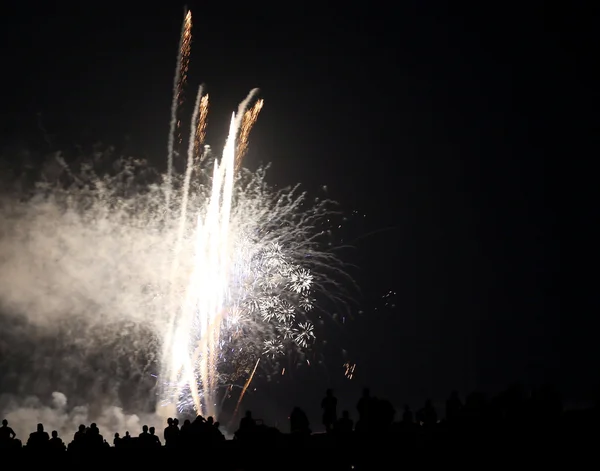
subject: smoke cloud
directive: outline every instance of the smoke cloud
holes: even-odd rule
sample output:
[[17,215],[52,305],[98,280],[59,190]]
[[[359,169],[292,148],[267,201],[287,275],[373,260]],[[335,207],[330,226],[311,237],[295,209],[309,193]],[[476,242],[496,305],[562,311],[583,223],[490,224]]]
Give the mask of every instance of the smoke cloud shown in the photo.
[[36,430],[37,423],[42,423],[49,434],[52,430],[57,430],[65,443],[69,443],[80,424],[88,426],[92,423],[96,423],[105,439],[111,444],[115,433],[122,435],[128,430],[133,437],[140,433],[143,425],[154,426],[157,431],[157,435],[162,438],[162,420],[154,414],[126,414],[121,407],[108,406],[93,410],[88,406],[82,405],[70,405],[66,395],[61,392],[54,391],[46,402],[34,396],[19,400],[13,396],[6,395],[0,396],[0,407],[1,415],[6,418],[20,440],[26,443],[29,434]]
[[[160,286],[164,286],[165,275],[158,261],[169,259],[169,248],[149,224],[128,205],[118,206],[116,192],[124,192],[127,185],[119,180],[109,189],[102,188],[112,182],[87,175],[89,189],[77,186],[86,175],[83,166],[73,185],[38,186],[32,193],[16,192],[0,195],[0,392],[5,393],[2,410],[23,418],[28,428],[44,418],[50,428],[67,429],[82,418],[95,419],[116,430],[116,425],[125,425],[136,416],[127,415],[123,410],[146,411],[156,409],[155,387],[161,326],[165,316],[160,311]],[[58,397],[57,388],[71,400],[69,405],[54,400],[51,404],[39,398]],[[127,175],[127,170],[121,167],[118,172],[120,180]],[[132,198],[129,202],[134,206],[140,199]]]

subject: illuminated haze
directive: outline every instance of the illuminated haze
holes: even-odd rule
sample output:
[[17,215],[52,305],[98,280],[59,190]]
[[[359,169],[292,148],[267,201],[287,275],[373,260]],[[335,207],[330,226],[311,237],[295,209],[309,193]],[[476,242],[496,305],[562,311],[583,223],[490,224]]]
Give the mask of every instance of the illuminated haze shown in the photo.
[[[6,313],[4,335],[12,339],[11,347],[30,338],[33,359],[40,364],[27,378],[13,370],[14,393],[45,393],[46,399],[4,397],[0,407],[9,411],[8,418],[30,431],[38,421],[69,434],[79,423],[98,422],[105,434],[139,428],[139,417],[125,415],[122,409],[113,405],[132,393],[121,390],[120,381],[138,378],[137,393],[155,390],[159,399],[133,395],[131,406],[150,413],[157,402],[156,415],[145,413],[144,422],[156,423],[179,410],[218,415],[219,390],[231,384],[245,384],[261,358],[261,365],[275,365],[279,357],[292,354],[299,362],[316,337],[311,317],[318,296],[339,292],[332,273],[343,276],[342,265],[331,252],[320,250],[321,226],[330,213],[329,201],[311,201],[295,188],[276,192],[266,183],[264,168],[252,173],[241,166],[251,129],[263,105],[262,99],[247,109],[257,92],[253,90],[232,118],[229,137],[222,156],[215,159],[203,145],[209,98],[199,90],[195,104],[185,173],[178,175],[173,164],[180,129],[172,125],[169,141],[167,175],[155,175],[142,160],[114,159],[109,172],[98,172],[98,155],[78,168],[71,168],[57,155],[58,178],[43,180],[30,194],[5,193],[0,200],[0,312]],[[177,65],[172,115],[176,117],[186,79],[191,30],[191,13],[186,14]],[[85,402],[72,405],[65,395],[56,391],[64,380],[69,386]],[[42,339],[53,346],[50,350],[36,348]]]

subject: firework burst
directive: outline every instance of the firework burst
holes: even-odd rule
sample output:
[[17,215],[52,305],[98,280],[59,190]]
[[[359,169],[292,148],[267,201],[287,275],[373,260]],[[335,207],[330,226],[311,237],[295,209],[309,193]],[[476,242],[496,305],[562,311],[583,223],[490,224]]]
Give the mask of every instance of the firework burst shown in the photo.
[[[315,237],[315,227],[320,218],[326,215],[325,204],[318,204],[308,211],[300,207],[306,203],[306,197],[294,189],[275,195],[271,194],[261,172],[240,177],[239,171],[248,148],[248,137],[263,106],[263,99],[247,109],[256,91],[252,91],[233,116],[227,141],[220,161],[215,159],[211,183],[195,192],[190,177],[200,172],[204,157],[200,155],[207,120],[208,100],[200,89],[193,116],[187,165],[180,203],[179,234],[170,277],[174,278],[180,270],[182,256],[193,260],[187,287],[171,293],[170,319],[164,343],[162,377],[166,382],[162,395],[163,403],[192,404],[197,413],[216,414],[216,391],[221,384],[232,383],[248,372],[249,364],[266,357],[273,360],[291,350],[307,349],[316,337],[314,326],[306,314],[314,308],[314,277],[306,261],[308,257],[313,265],[333,261],[333,257],[318,250]],[[180,52],[176,76],[186,70],[189,51],[191,16],[187,13],[182,34]],[[191,252],[186,254],[181,247],[190,244]],[[166,193],[170,198],[174,188],[168,187]],[[188,221],[187,214],[193,214],[196,220]],[[185,300],[180,305],[174,304],[179,298]]]
[[[2,215],[7,223],[2,228],[0,250],[0,301],[23,311],[31,309],[31,299],[44,300],[35,306],[40,322],[51,323],[65,316],[85,316],[91,325],[120,325],[125,321],[146,327],[154,334],[160,354],[159,391],[161,416],[190,408],[203,415],[217,415],[218,389],[225,385],[244,384],[244,393],[259,367],[279,369],[278,359],[295,351],[298,359],[318,338],[313,321],[317,298],[332,295],[336,285],[329,274],[343,272],[343,266],[332,251],[321,250],[322,224],[331,215],[331,202],[323,200],[312,201],[297,187],[276,191],[266,181],[266,167],[251,172],[240,165],[248,147],[248,136],[263,106],[262,99],[253,103],[257,90],[253,90],[232,117],[228,138],[221,159],[213,159],[203,150],[209,98],[199,90],[191,124],[185,173],[177,174],[172,159],[179,140],[178,110],[187,76],[191,39],[191,13],[187,11],[183,25],[176,72],[166,176],[152,171],[143,160],[125,159],[110,162],[110,172],[97,161],[74,170],[58,157],[61,173],[57,180],[39,184],[33,198],[0,198]],[[11,290],[16,280],[29,280],[29,290]]]

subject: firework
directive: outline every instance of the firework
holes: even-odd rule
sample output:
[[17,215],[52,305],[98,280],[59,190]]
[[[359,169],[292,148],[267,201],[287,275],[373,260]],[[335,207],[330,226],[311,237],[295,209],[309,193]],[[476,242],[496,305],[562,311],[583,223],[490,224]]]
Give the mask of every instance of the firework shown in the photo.
[[262,99],[257,101],[253,107],[245,112],[241,123],[236,156],[235,165],[236,171],[241,167],[242,161],[247,151],[248,147],[250,131],[256,122],[259,114],[262,109],[264,103]]
[[348,379],[353,379],[353,377],[355,373],[356,368],[356,364],[354,363],[347,362],[343,364],[344,371],[344,376]]
[[[232,117],[225,148],[219,160],[200,156],[207,118],[208,98],[199,88],[191,124],[185,174],[174,173],[172,158],[178,128],[171,123],[167,174],[163,177],[151,172],[143,161],[124,159],[110,162],[111,172],[99,167],[101,158],[73,172],[63,160],[57,159],[64,174],[55,182],[39,185],[34,198],[0,199],[0,210],[7,224],[2,227],[0,250],[0,302],[23,314],[36,313],[35,321],[50,325],[67,317],[84,317],[92,327],[142,325],[154,334],[160,356],[159,389],[160,415],[167,416],[188,408],[204,415],[217,415],[218,388],[244,383],[244,393],[259,366],[280,371],[279,359],[287,355],[299,362],[318,336],[312,321],[318,296],[330,296],[336,285],[328,276],[333,268],[342,272],[342,265],[333,252],[321,250],[322,224],[331,215],[331,202],[324,200],[312,202],[296,187],[275,192],[267,183],[265,167],[252,172],[240,166],[251,130],[262,107],[262,99],[250,106],[258,91],[253,89]],[[176,72],[172,117],[176,116],[190,52],[191,15],[188,11],[183,27]]]
[[201,99],[200,103],[195,135],[193,154],[194,158],[193,164],[193,168],[197,169],[208,153],[203,152],[202,146],[205,140],[208,114],[209,101],[208,95],[204,95]]
[[[306,349],[315,338],[313,325],[305,316],[313,307],[313,276],[301,259],[316,252],[316,240],[307,236],[313,224],[326,215],[326,204],[314,210],[312,215],[303,214],[296,219],[296,212],[305,200],[305,195],[291,192],[265,198],[270,191],[262,178],[250,174],[251,182],[244,187],[244,178],[239,178],[234,187],[234,140],[229,138],[221,162],[215,162],[210,193],[200,211],[195,229],[186,235],[194,238],[192,271],[177,322],[170,324],[172,331],[165,345],[165,363],[163,377],[168,377],[170,388],[163,395],[163,402],[170,403],[175,397],[181,408],[191,404],[198,412],[214,415],[215,393],[219,385],[236,381],[246,373],[250,362],[258,361],[261,356],[274,360],[293,349]],[[189,189],[182,194],[179,248],[183,245],[184,225],[188,218],[182,208],[188,207]],[[231,126],[230,137],[236,132],[234,115]],[[327,256],[322,254],[315,259],[322,260]]]
[[242,391],[236,405],[234,412],[232,416],[232,420],[236,417],[239,407],[247,390],[248,386],[249,386],[253,379],[260,361],[260,357],[259,357],[252,371],[252,372],[248,378],[242,389]]
[[[262,227],[252,227],[238,239],[230,237],[236,233],[231,230],[232,199],[234,195],[234,173],[240,169],[243,157],[247,151],[249,134],[263,106],[263,100],[259,100],[248,111],[246,109],[257,90],[253,90],[232,117],[229,133],[221,161],[215,161],[210,192],[197,218],[195,238],[193,267],[183,306],[172,309],[163,351],[162,378],[168,378],[168,388],[162,394],[164,402],[171,403],[174,395],[182,403],[191,402],[198,413],[216,414],[216,391],[219,384],[220,364],[227,361],[235,363],[236,352],[242,352],[248,357],[248,349],[235,345],[240,338],[249,336],[244,327],[255,326],[258,320],[269,326],[270,335],[258,342],[256,353],[269,356],[273,359],[285,352],[284,342],[294,342],[305,349],[315,337],[313,326],[309,321],[294,323],[298,309],[310,310],[313,304],[309,294],[313,275],[286,259],[280,245],[274,241],[266,250],[259,242],[260,252],[252,243],[251,235]],[[202,161],[200,146],[204,141],[209,99],[203,96],[200,88],[194,110],[188,155],[180,208],[179,228],[171,277],[179,270],[181,248],[186,225],[191,176],[199,170],[198,166]],[[190,32],[188,26],[189,12],[183,29],[176,76],[188,68]],[[254,376],[255,368],[249,380]]]
[[173,161],[176,145],[181,145],[181,137],[180,128],[181,122],[178,118],[177,113],[183,103],[183,89],[186,82],[191,48],[191,34],[192,22],[191,11],[187,10],[182,27],[176,67],[176,72],[174,77],[173,94],[171,110],[170,130],[168,144],[167,167],[167,173],[165,177],[166,205],[169,208],[171,194],[173,170]]

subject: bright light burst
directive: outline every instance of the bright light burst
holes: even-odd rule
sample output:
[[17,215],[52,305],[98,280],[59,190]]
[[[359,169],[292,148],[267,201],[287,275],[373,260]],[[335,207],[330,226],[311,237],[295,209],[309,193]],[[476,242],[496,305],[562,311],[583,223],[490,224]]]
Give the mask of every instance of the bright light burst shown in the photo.
[[[200,143],[203,139],[208,101],[200,89],[192,122],[187,168],[180,203],[180,228],[189,223],[191,227],[185,234],[180,230],[177,248],[185,241],[189,243],[190,253],[176,251],[172,274],[180,271],[180,257],[193,260],[188,286],[171,296],[172,303],[183,298],[183,304],[170,306],[172,314],[164,344],[162,376],[166,381],[162,396],[163,403],[171,404],[175,398],[180,408],[192,405],[198,413],[216,415],[216,393],[219,385],[230,383],[247,374],[251,365],[263,356],[273,360],[289,351],[309,348],[316,336],[313,325],[305,314],[314,307],[313,289],[315,278],[308,267],[327,261],[331,262],[334,257],[318,251],[315,241],[315,227],[320,218],[326,214],[326,203],[319,203],[307,212],[300,207],[305,203],[305,195],[290,191],[272,197],[261,172],[244,181],[236,176],[248,147],[248,136],[263,106],[263,100],[259,100],[250,109],[246,109],[255,92],[251,92],[232,119],[222,159],[215,162],[211,182],[204,192],[194,193],[189,177],[198,173]],[[189,11],[184,22],[177,74],[181,75],[182,65],[189,55],[189,46],[191,17]],[[176,82],[174,97],[181,96],[180,82]],[[188,212],[198,219],[193,222],[187,220]],[[195,202],[189,199],[194,194],[201,198]],[[166,193],[170,197],[174,189],[169,187]]]
[[[166,175],[156,175],[142,160],[122,159],[112,162],[110,172],[95,167],[99,160],[73,172],[61,158],[56,158],[61,170],[60,178],[40,185],[34,199],[0,200],[3,217],[7,222],[3,229],[0,257],[10,278],[0,278],[0,300],[12,306],[31,311],[33,298],[41,300],[35,307],[44,322],[52,322],[67,313],[82,312],[92,324],[117,325],[124,321],[144,325],[154,332],[161,343],[159,413],[166,416],[191,407],[199,414],[216,416],[219,387],[242,383],[245,391],[258,366],[265,368],[270,363],[279,371],[278,359],[288,354],[300,361],[318,336],[311,318],[319,296],[334,296],[337,286],[330,273],[344,274],[343,267],[333,252],[321,249],[324,223],[331,214],[329,200],[311,200],[296,187],[275,192],[266,180],[266,168],[250,171],[240,166],[248,147],[248,136],[262,108],[262,99],[250,106],[257,91],[252,91],[233,116],[221,159],[214,159],[203,147],[209,99],[199,90],[192,119],[186,171],[179,175],[173,163],[179,139],[178,107],[182,104],[182,87],[186,83],[191,40],[191,12],[185,13],[176,72]],[[29,291],[10,289],[14,280],[28,280]]]
[[186,232],[184,245],[189,246],[195,237],[196,245],[185,257],[196,254],[188,288],[179,288],[177,297],[184,296],[185,300],[174,328],[172,340],[166,344],[163,377],[167,374],[169,379],[162,394],[164,405],[177,401],[179,410],[192,407],[206,414],[215,415],[216,392],[219,386],[245,379],[258,359],[276,360],[292,352],[301,353],[310,347],[316,337],[314,326],[309,318],[317,293],[326,288],[324,274],[315,275],[311,270],[339,265],[334,255],[320,250],[318,241],[322,233],[316,227],[329,215],[329,201],[317,202],[309,210],[301,209],[308,205],[306,194],[291,190],[274,193],[265,180],[265,169],[254,173],[245,171],[235,178],[226,238],[210,239],[222,228],[212,222],[223,221],[210,212],[223,209],[218,205],[189,205],[200,209],[198,226]]

